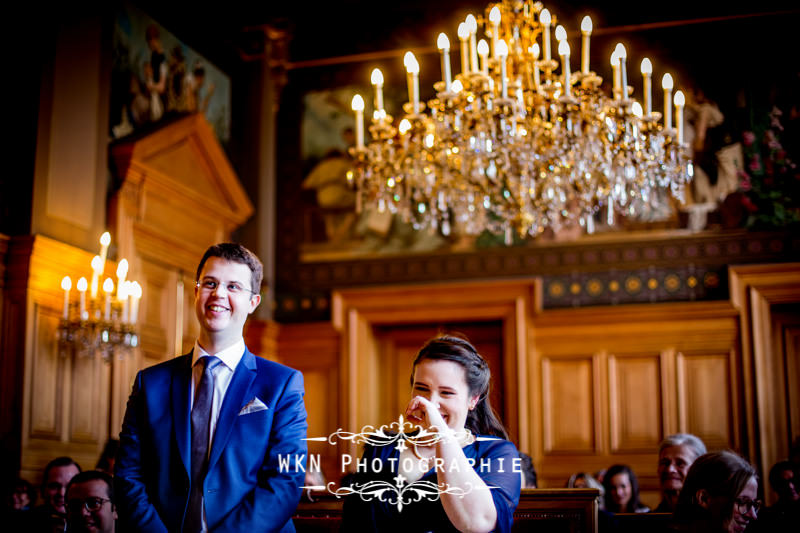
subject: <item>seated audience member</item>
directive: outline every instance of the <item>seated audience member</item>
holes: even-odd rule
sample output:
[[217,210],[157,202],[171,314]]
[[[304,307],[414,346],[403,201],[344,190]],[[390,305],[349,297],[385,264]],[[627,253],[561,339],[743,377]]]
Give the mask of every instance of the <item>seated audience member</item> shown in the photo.
[[679,495],[674,516],[676,526],[679,531],[694,533],[718,532],[743,533],[751,522],[756,520],[761,503],[757,500],[758,482],[755,470],[749,463],[732,451],[722,451],[705,454],[695,460],[689,470]]
[[36,496],[36,491],[32,484],[21,478],[15,478],[5,487],[3,508],[0,514],[0,522],[3,530],[12,532],[25,531],[29,520],[30,510],[35,502]]
[[601,492],[598,497],[598,505],[600,510],[604,510],[605,506],[604,499],[605,490],[602,484],[599,483],[591,474],[584,472],[578,472],[570,477],[567,483],[567,488],[592,488],[597,489]]
[[33,531],[63,531],[66,521],[65,492],[69,481],[76,475],[81,472],[81,468],[72,458],[64,456],[53,460],[45,467],[42,480],[41,491],[43,503],[31,511],[31,523]]
[[533,489],[537,488],[537,483],[538,483],[536,470],[533,465],[532,458],[528,455],[520,451],[519,456],[521,460],[520,464],[521,468],[522,489]]
[[669,436],[663,440],[659,447],[658,473],[662,500],[653,512],[666,513],[673,512],[682,486],[689,469],[695,459],[706,453],[706,448],[702,440],[691,434],[680,433]]
[[352,487],[356,488],[385,483],[405,489],[420,481],[419,487],[437,487],[441,489],[421,498],[404,498],[402,508],[391,494],[365,501],[355,493],[345,500],[342,531],[439,531],[510,532],[520,493],[520,476],[512,467],[520,456],[491,407],[489,400],[490,370],[486,361],[468,341],[457,337],[443,336],[428,341],[417,354],[411,373],[411,397],[404,414],[405,420],[426,430],[418,441],[413,433],[406,439],[386,445],[367,445],[362,456],[371,471],[357,473]]
[[642,504],[639,499],[639,492],[638,479],[632,470],[626,465],[621,465],[617,464],[610,467],[605,473],[603,483],[605,494],[604,498],[605,510],[609,512],[618,513],[640,513],[649,512],[650,509]]
[[756,531],[773,532],[793,532],[800,529],[800,468],[789,461],[782,461],[775,464],[771,469],[769,475],[769,481],[772,488],[779,498],[776,503],[765,509],[759,514]]
[[115,523],[117,515],[113,491],[113,478],[107,473],[96,470],[79,473],[69,482],[66,493],[66,504],[68,512],[68,531],[80,533],[113,533],[115,529]]

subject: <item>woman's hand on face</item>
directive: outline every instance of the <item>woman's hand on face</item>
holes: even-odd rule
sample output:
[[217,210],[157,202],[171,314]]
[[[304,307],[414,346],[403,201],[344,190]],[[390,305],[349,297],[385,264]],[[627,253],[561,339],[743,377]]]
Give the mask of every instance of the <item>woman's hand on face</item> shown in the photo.
[[415,396],[409,403],[406,409],[405,416],[408,421],[414,424],[429,428],[441,433],[449,431],[448,427],[441,414],[438,405],[421,396]]

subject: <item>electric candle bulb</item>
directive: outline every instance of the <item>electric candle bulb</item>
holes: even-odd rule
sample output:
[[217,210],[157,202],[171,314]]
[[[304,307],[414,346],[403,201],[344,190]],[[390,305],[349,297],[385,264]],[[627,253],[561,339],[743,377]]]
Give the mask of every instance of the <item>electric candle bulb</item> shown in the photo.
[[643,110],[641,104],[638,103],[640,102],[634,102],[631,107],[631,111],[633,115],[639,118],[642,118],[643,114]]
[[470,55],[470,72],[478,72],[478,63],[476,43],[477,21],[473,14],[469,14],[465,21],[466,27],[469,33]]
[[583,18],[581,23],[582,41],[582,73],[586,76],[589,72],[590,39],[593,27],[591,19],[588,15]]
[[627,56],[625,47],[622,43],[618,43],[615,48],[615,51],[619,60],[620,73],[621,97],[622,99],[626,99],[628,95],[627,86],[626,57]]
[[356,117],[356,145],[357,149],[362,149],[364,146],[364,134],[363,113],[365,105],[363,98],[357,93],[353,98],[351,104],[352,110],[355,111]]
[[540,84],[540,74],[539,70],[538,61],[540,50],[538,43],[534,43],[529,49],[533,57],[533,65],[534,85],[534,89],[538,91]]
[[489,48],[488,44],[485,40],[481,39],[478,43],[477,48],[478,54],[480,58],[481,66],[480,70],[485,74],[489,73],[488,72],[488,60]]
[[682,145],[684,141],[684,128],[683,111],[685,103],[685,97],[683,91],[677,90],[674,96],[674,101],[676,112],[677,138],[678,145]]
[[463,85],[460,80],[455,80],[452,84],[451,88],[454,93],[458,93],[462,91],[463,89]]
[[460,42],[462,74],[470,73],[468,47],[469,31],[465,22],[459,24],[457,32]]
[[81,277],[77,283],[77,288],[79,292],[79,315],[80,320],[86,320],[86,291],[88,287],[87,279],[85,277]]
[[138,282],[134,281],[132,285],[130,293],[132,298],[131,305],[130,321],[132,324],[136,324],[138,317],[138,313],[139,301],[142,295],[142,288]]
[[419,80],[418,76],[419,72],[419,65],[413,53],[409,51],[404,55],[404,64],[406,67],[409,77],[409,101],[412,102],[414,114],[419,114]]
[[550,44],[550,25],[552,20],[549,10],[545,8],[541,12],[539,16],[539,20],[543,27],[544,58],[546,62],[551,59]]
[[671,92],[673,88],[673,79],[670,73],[666,73],[662,78],[662,86],[664,93],[664,129],[672,129],[672,105]]
[[91,265],[93,272],[91,284],[91,298],[94,299],[97,297],[99,281],[99,278],[102,273],[103,267],[103,262],[100,256],[94,256],[91,262]]
[[501,94],[503,98],[507,98],[507,66],[508,46],[504,40],[499,40],[497,46],[497,53],[501,63]]
[[442,65],[443,77],[445,84],[445,91],[449,92],[451,84],[451,75],[449,53],[450,44],[447,35],[444,33],[440,33],[437,40],[437,44],[442,56]]
[[571,92],[571,76],[569,59],[570,55],[570,48],[566,38],[559,43],[558,52],[562,59],[562,68],[563,74],[564,92],[566,96],[570,96]]
[[565,29],[563,25],[558,25],[555,31],[555,35],[556,39],[559,43],[563,41],[567,38],[567,34]]
[[492,49],[493,57],[496,58],[499,56],[498,46],[499,32],[499,26],[501,19],[501,13],[499,8],[496,4],[490,11],[489,20],[492,26]]
[[649,58],[644,58],[641,63],[641,70],[643,77],[644,109],[646,116],[650,116],[652,113],[652,65]]
[[105,299],[104,320],[108,322],[110,318],[111,304],[111,295],[114,290],[114,284],[111,278],[106,278],[102,286],[105,293]]
[[111,241],[111,237],[109,232],[105,232],[101,235],[100,240],[101,248],[100,255],[102,266],[100,270],[101,277],[103,273],[103,269],[107,256],[107,252]]
[[404,118],[405,119],[402,119],[398,127],[399,133],[402,135],[406,134],[411,128],[411,124],[409,120]]
[[124,283],[126,277],[128,272],[129,267],[127,259],[122,258],[118,264],[117,270],[116,272],[118,280],[117,286],[118,290],[117,298],[119,299],[120,295],[119,291]]
[[382,88],[384,83],[384,79],[381,70],[377,68],[374,68],[371,74],[371,82],[375,87],[375,107],[378,112],[382,111],[384,106],[383,101],[383,92]]
[[61,282],[61,287],[64,291],[63,319],[66,320],[69,318],[69,293],[71,289],[72,284],[70,276],[65,276]]
[[612,53],[610,61],[612,67],[613,89],[613,93],[616,98],[619,98],[621,81],[620,80],[620,62],[616,48]]

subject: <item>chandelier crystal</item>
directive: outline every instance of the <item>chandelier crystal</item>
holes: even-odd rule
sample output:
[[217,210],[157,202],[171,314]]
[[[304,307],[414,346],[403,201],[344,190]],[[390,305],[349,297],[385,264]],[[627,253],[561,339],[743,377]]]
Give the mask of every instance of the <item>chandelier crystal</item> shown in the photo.
[[[652,111],[652,65],[649,59],[642,60],[644,105],[632,98],[633,88],[627,85],[627,52],[620,42],[611,58],[614,84],[610,95],[602,91],[602,78],[589,68],[591,21],[587,15],[582,22],[581,70],[571,72],[569,43],[563,26],[555,26],[555,54],[550,37],[557,20],[541,3],[528,0],[505,0],[488,6],[485,17],[469,16],[459,27],[461,72],[452,79],[449,37],[440,33],[438,41],[442,65],[442,80],[435,83],[436,97],[426,103],[419,99],[419,64],[411,51],[403,58],[407,73],[409,100],[403,107],[405,114],[397,125],[383,106],[383,75],[375,68],[371,80],[375,90],[375,109],[369,129],[371,141],[364,143],[364,101],[359,94],[352,100],[356,118],[356,147],[349,149],[355,164],[347,179],[358,189],[356,209],[369,208],[396,214],[417,229],[432,229],[446,236],[455,233],[478,234],[485,230],[503,235],[510,244],[515,233],[523,237],[577,223],[592,233],[594,217],[600,214],[611,225],[617,212],[638,219],[669,205],[672,197],[682,203],[684,188],[694,173],[683,138],[683,92],[675,92],[676,129],[672,124],[672,76],[664,75],[664,114]],[[478,26],[483,26],[488,40],[476,41]]]

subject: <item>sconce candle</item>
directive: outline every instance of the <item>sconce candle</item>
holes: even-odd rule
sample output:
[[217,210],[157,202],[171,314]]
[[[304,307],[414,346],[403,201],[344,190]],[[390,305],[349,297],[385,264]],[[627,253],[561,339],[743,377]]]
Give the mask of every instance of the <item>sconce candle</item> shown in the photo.
[[353,97],[351,106],[356,115],[356,145],[358,149],[364,149],[364,123],[363,119],[364,103],[363,98],[358,93]]
[[544,57],[545,61],[549,61],[551,59],[550,40],[550,26],[552,19],[549,10],[545,8],[541,12],[539,18],[540,22],[543,26],[543,35]]
[[139,302],[142,295],[142,288],[138,282],[134,281],[131,287],[131,300],[130,323],[135,325],[137,323],[138,317]]
[[649,58],[644,58],[641,63],[641,70],[643,77],[644,108],[645,116],[649,117],[652,113],[652,65]]
[[559,43],[559,55],[561,56],[564,88],[564,93],[567,97],[571,95],[571,85],[570,56],[570,48],[566,38]]
[[459,24],[457,32],[460,42],[460,43],[462,74],[466,74],[470,72],[468,47],[469,31],[465,22]]
[[85,277],[81,277],[77,283],[77,288],[79,292],[79,319],[82,321],[87,319],[86,312],[86,292],[88,285],[87,281]]
[[482,74],[488,75],[488,60],[489,48],[488,43],[482,39],[478,42],[477,49],[480,59],[480,70]]
[[620,88],[621,84],[620,75],[620,64],[616,48],[612,53],[610,62],[612,67],[613,89],[613,94],[615,98],[620,98]]
[[381,71],[377,67],[372,71],[371,78],[371,82],[375,87],[375,107],[378,112],[382,111],[384,109],[383,98],[383,87],[384,79]]
[[409,78],[409,101],[412,102],[414,115],[419,114],[419,65],[413,53],[409,51],[404,55],[404,63],[406,67]]
[[490,10],[489,19],[492,26],[492,56],[495,60],[499,56],[498,43],[499,26],[501,19],[501,15],[499,7],[496,5]]
[[103,275],[105,262],[107,258],[107,253],[108,249],[111,239],[110,232],[105,232],[101,235],[100,240],[101,248],[99,258],[100,256],[101,266],[99,271],[99,275],[102,276]]
[[118,264],[117,270],[116,272],[118,280],[117,285],[118,289],[117,296],[118,299],[121,299],[122,292],[124,283],[128,272],[129,267],[127,259],[122,258]]
[[91,286],[91,296],[92,300],[96,299],[98,291],[99,279],[103,269],[103,261],[100,256],[94,256],[91,262],[91,266],[93,271]]
[[473,14],[469,14],[465,21],[466,27],[469,33],[470,55],[470,72],[478,72],[477,46],[476,43],[477,21]]
[[500,40],[497,44],[497,51],[501,66],[501,93],[503,99],[508,97],[507,66],[508,46],[504,40]]
[[438,37],[437,44],[442,56],[442,64],[443,78],[445,85],[445,91],[449,93],[451,84],[451,74],[449,52],[450,45],[449,40],[446,34],[440,33]]
[[662,86],[664,93],[664,128],[668,130],[672,128],[672,103],[671,92],[673,88],[673,81],[672,77],[669,73],[665,73],[662,79]]
[[540,48],[537,42],[530,47],[530,51],[533,57],[533,64],[534,86],[535,90],[538,92],[540,85],[540,73],[538,65],[538,60],[540,52]]
[[111,278],[106,278],[103,284],[103,290],[105,294],[104,320],[109,322],[111,313],[111,295],[114,290],[114,284]]
[[618,43],[615,49],[619,62],[621,93],[621,99],[626,100],[628,96],[627,74],[626,67],[626,58],[627,54],[624,46],[622,43]]
[[69,295],[71,288],[72,284],[71,280],[69,276],[65,276],[62,280],[61,287],[64,291],[63,317],[66,321],[69,317]]
[[582,72],[584,75],[588,75],[589,71],[590,55],[590,38],[593,27],[591,19],[588,15],[583,18],[581,23],[582,41],[582,62],[581,60]]
[[685,104],[685,97],[682,91],[679,90],[675,92],[674,100],[676,116],[677,134],[677,141],[679,145],[682,145],[684,141],[684,127],[683,112]]

